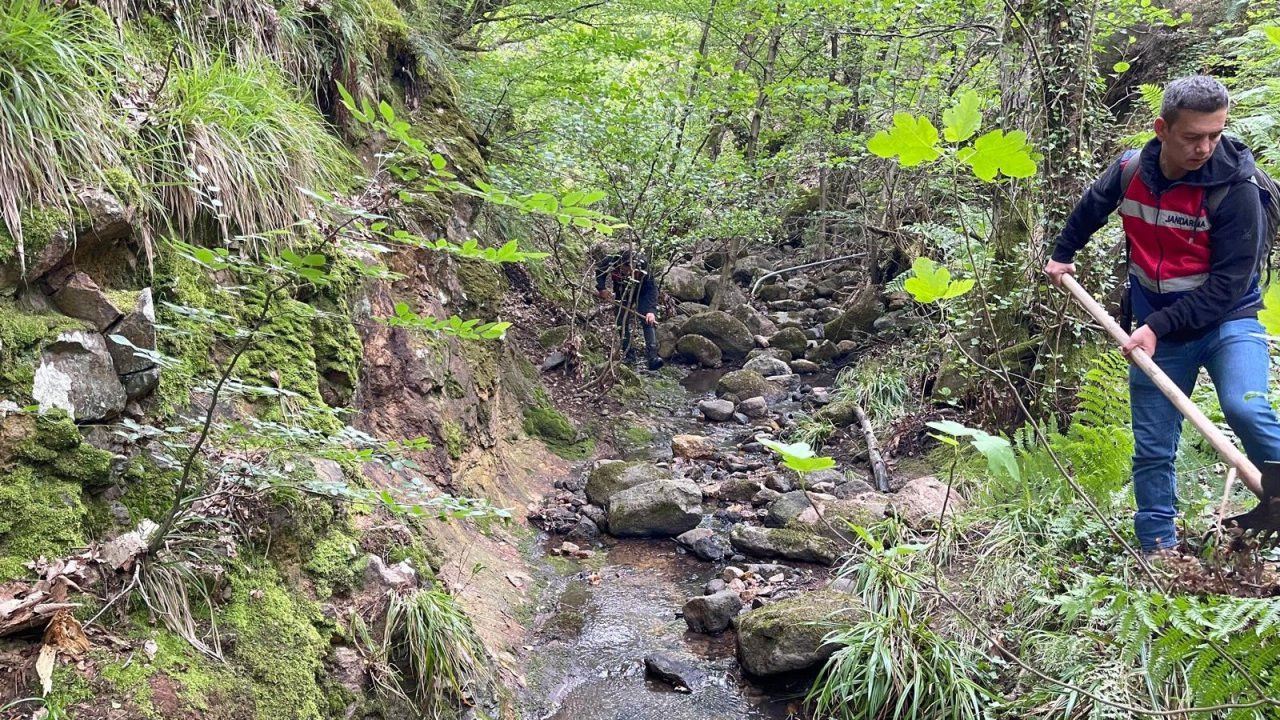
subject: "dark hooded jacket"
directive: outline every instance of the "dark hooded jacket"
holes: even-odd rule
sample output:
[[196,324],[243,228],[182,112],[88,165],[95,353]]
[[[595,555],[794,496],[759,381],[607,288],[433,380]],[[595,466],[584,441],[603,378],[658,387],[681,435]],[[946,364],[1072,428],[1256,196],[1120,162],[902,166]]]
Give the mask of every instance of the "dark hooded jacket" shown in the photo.
[[[1160,141],[1153,138],[1132,161],[1141,163],[1134,181],[1143,183],[1159,207],[1160,198],[1181,185],[1200,189],[1200,197],[1206,197],[1211,189],[1227,184],[1230,188],[1217,208],[1210,212],[1202,205],[1208,224],[1207,278],[1192,290],[1167,290],[1148,278],[1145,287],[1130,269],[1130,299],[1133,316],[1139,323],[1148,325],[1158,337],[1174,340],[1193,339],[1229,320],[1255,316],[1261,305],[1258,271],[1264,228],[1263,212],[1257,187],[1249,181],[1256,171],[1253,155],[1242,142],[1225,136],[1206,165],[1177,180],[1168,180],[1159,167]],[[1070,262],[1126,196],[1126,188],[1121,188],[1122,159],[1117,159],[1087,191],[1071,213],[1056,243],[1052,258],[1060,262]],[[1131,250],[1141,242],[1143,252],[1164,254],[1167,240],[1143,234],[1137,237],[1126,222],[1126,239]]]
[[641,315],[657,312],[658,293],[656,285],[642,260],[634,266],[633,278],[624,278],[621,268],[625,257],[620,253],[613,253],[598,261],[595,268],[597,290],[604,290],[611,281],[614,297],[626,306],[634,309]]

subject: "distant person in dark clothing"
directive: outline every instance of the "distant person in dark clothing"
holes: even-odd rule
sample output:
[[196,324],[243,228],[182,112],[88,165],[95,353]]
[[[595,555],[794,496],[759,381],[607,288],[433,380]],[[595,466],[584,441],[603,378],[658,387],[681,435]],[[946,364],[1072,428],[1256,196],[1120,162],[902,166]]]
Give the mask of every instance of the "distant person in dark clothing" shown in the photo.
[[658,298],[657,287],[642,261],[636,262],[630,250],[625,249],[607,255],[597,262],[595,267],[597,291],[600,298],[606,301],[616,301],[616,320],[621,338],[621,343],[626,361],[631,362],[637,358],[631,343],[631,325],[633,318],[643,318],[643,334],[646,348],[647,366],[652,371],[660,368],[665,364],[657,353],[656,324],[656,311]]

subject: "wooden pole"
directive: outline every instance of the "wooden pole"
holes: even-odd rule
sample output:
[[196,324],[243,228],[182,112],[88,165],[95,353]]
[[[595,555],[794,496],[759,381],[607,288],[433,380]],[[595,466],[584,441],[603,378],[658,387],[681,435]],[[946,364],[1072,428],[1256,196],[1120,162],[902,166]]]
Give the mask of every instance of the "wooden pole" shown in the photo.
[[[1236,468],[1242,480],[1254,494],[1261,498],[1264,494],[1259,470],[1203,413],[1158,366],[1142,349],[1134,349],[1128,356],[1130,361],[1146,374],[1161,391],[1210,443],[1228,464]],[[1069,274],[1063,274],[1061,283],[1075,299],[1111,336],[1122,347],[1131,338],[1095,299]]]

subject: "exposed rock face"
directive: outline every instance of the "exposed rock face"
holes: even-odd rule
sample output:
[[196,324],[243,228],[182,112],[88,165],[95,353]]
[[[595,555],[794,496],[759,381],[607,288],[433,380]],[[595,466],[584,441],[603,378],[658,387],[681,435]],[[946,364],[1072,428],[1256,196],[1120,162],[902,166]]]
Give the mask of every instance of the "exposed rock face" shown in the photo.
[[791,529],[738,525],[731,530],[730,540],[734,548],[745,554],[766,558],[782,558],[826,565],[834,565],[841,555],[835,542],[828,538],[808,532]]
[[[745,305],[749,302],[742,290],[731,281],[724,288],[720,302],[720,308],[732,308],[741,305]],[[705,287],[708,302],[713,302],[720,287],[720,280],[718,274],[707,279]]]
[[44,408],[55,407],[64,409],[77,423],[115,418],[123,411],[127,400],[126,392],[117,375],[104,338],[96,332],[88,331],[61,332],[56,341],[42,349],[41,362],[36,371],[32,391],[33,398]]
[[787,397],[787,391],[781,387],[767,380],[757,372],[747,370],[728,372],[717,382],[717,394],[721,396],[732,395],[739,400],[760,396],[771,402],[776,402]]
[[674,536],[696,527],[701,519],[701,507],[702,493],[692,481],[681,479],[655,481],[617,492],[610,498],[608,512],[608,527],[613,535],[623,537]]
[[835,645],[823,645],[823,639],[829,629],[822,621],[855,622],[863,613],[855,598],[847,594],[828,590],[822,590],[787,599],[739,615],[737,644],[738,658],[744,670],[755,676],[770,676],[812,668],[827,660],[836,650]]
[[722,351],[712,340],[700,335],[687,334],[679,338],[675,347],[676,352],[682,357],[696,362],[703,367],[711,368],[719,367],[722,361]]
[[154,368],[155,364],[147,358],[138,356],[132,347],[115,341],[109,336],[120,335],[135,347],[147,350],[156,350],[155,311],[150,287],[140,292],[133,310],[123,317],[108,333],[108,348],[114,362],[117,373],[121,375],[128,375]]
[[74,272],[52,295],[54,303],[63,313],[71,317],[88,321],[100,332],[105,331],[121,318],[122,313],[88,275],[82,272]]
[[712,341],[722,352],[725,357],[734,360],[742,359],[755,345],[751,332],[741,321],[722,311],[710,311],[693,316],[687,321],[682,329],[686,335],[700,335]]
[[[86,189],[79,194],[81,213],[64,227],[54,230],[40,247],[27,246],[25,276],[28,282],[40,279],[52,271],[69,265],[79,258],[83,258],[128,237],[132,232],[132,216],[122,203],[111,193],[96,189]],[[0,268],[0,287],[14,287],[20,283],[23,275],[16,262]]]
[[701,276],[686,268],[677,266],[671,268],[663,282],[666,292],[681,302],[703,302],[706,297],[705,287],[706,281],[705,277]]
[[738,591],[727,589],[714,594],[692,598],[683,605],[683,614],[687,625],[691,631],[706,634],[717,634],[727,629],[742,609],[742,603]]
[[584,491],[590,501],[602,507],[608,507],[611,499],[616,493],[644,484],[659,480],[670,478],[670,472],[651,463],[642,461],[603,460],[597,463],[590,474]]

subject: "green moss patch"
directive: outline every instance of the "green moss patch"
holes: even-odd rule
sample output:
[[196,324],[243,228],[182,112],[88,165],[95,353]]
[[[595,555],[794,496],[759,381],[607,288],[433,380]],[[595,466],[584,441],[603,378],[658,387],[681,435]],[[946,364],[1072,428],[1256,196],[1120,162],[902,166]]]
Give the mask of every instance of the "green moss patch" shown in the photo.
[[[69,216],[65,211],[53,208],[35,208],[22,211],[20,215],[24,250],[24,255],[29,266],[32,259],[46,247],[58,234],[69,230]],[[16,263],[18,259],[17,242],[13,235],[0,222],[0,265]]]
[[29,400],[36,367],[40,361],[40,349],[63,332],[87,328],[86,322],[54,313],[36,313],[23,310],[11,301],[0,301],[0,396],[24,404]]
[[76,547],[84,544],[83,527],[85,508],[81,500],[81,487],[76,483],[48,475],[38,475],[31,467],[20,465],[8,471],[0,487],[0,578],[14,578],[26,575],[24,564],[41,555],[51,558],[61,557]]
[[334,529],[315,545],[304,568],[313,578],[317,597],[324,599],[336,593],[346,594],[360,587],[367,558],[360,550],[357,540],[351,535],[341,529]]
[[235,570],[229,576],[233,599],[218,615],[225,630],[235,633],[236,641],[230,655],[234,664],[245,671],[251,679],[257,717],[275,720],[317,720],[323,717],[327,703],[318,681],[327,647],[313,623],[321,619],[318,607],[288,591],[275,569],[264,561]]
[[585,459],[594,451],[594,440],[590,438],[579,439],[579,433],[564,415],[549,407],[525,408],[523,426],[526,433],[543,441],[551,451],[567,459]]

